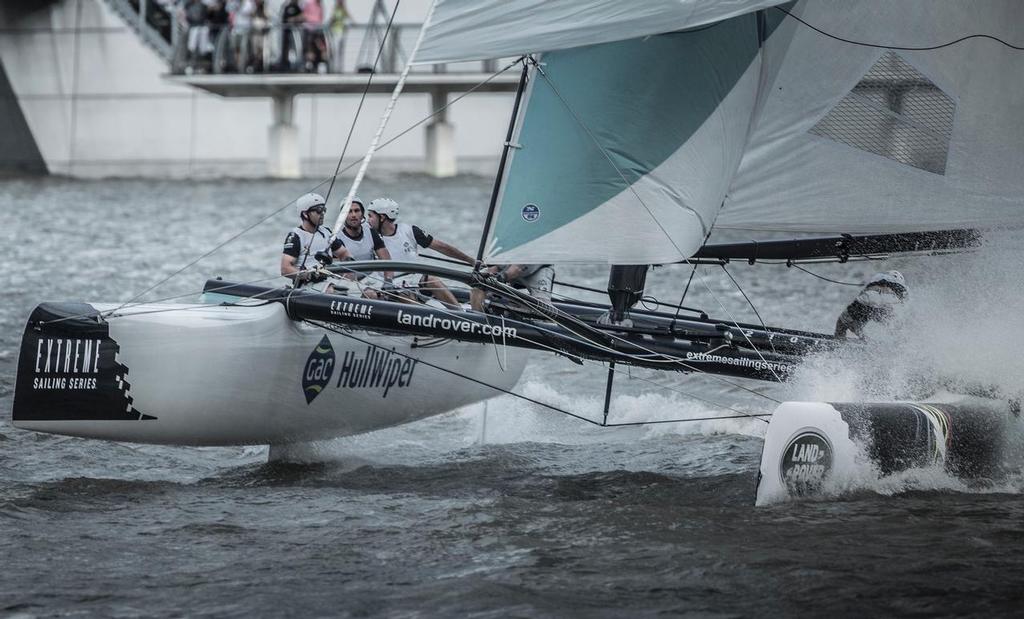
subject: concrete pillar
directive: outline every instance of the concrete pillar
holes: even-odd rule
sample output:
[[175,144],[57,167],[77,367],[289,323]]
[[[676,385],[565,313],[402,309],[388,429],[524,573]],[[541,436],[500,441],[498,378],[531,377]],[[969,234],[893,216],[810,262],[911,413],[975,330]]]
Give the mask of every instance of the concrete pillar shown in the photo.
[[273,178],[299,178],[301,173],[300,164],[297,126],[293,125],[293,114],[294,96],[290,94],[273,96],[273,123],[268,130],[268,175]]
[[[447,120],[447,111],[445,110],[434,116],[432,122],[426,126],[425,144],[426,148],[426,173],[439,178],[454,176],[457,172],[454,139],[454,128]],[[448,91],[444,89],[436,89],[431,92],[431,113],[447,104]]]

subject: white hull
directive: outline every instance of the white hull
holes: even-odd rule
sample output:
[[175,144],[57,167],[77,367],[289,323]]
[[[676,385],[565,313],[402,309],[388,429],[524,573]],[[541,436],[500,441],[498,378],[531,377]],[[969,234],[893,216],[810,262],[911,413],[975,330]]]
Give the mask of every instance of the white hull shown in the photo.
[[[46,327],[34,342],[30,325],[23,342],[13,420],[16,428],[129,442],[196,445],[281,444],[356,434],[418,420],[497,395],[501,392],[455,375],[461,374],[505,390],[514,386],[523,371],[528,351],[486,344],[446,341],[437,347],[419,348],[414,337],[354,330],[345,335],[288,319],[282,303],[253,307],[201,305],[178,306],[158,305],[134,307],[108,320],[110,344],[104,342],[106,361],[85,342],[93,335],[75,333],[71,326],[61,334]],[[97,389],[116,392],[97,406]],[[101,312],[115,306],[94,305]],[[99,363],[86,359],[87,349]]]

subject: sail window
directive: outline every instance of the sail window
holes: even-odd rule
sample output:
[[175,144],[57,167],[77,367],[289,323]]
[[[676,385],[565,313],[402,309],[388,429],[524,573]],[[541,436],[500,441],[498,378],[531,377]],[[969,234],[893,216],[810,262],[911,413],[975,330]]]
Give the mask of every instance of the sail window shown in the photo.
[[810,133],[911,166],[944,176],[951,137],[955,107],[954,100],[896,53],[888,50],[871,68],[850,92],[811,129]]

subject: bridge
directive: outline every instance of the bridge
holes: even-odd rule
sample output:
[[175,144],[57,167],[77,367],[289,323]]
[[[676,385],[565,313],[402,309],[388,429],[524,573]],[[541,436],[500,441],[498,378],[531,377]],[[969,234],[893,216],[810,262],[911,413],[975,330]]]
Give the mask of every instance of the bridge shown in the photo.
[[[406,59],[405,48],[417,34],[421,24],[394,24],[385,41],[383,24],[386,19],[378,2],[373,18],[367,24],[346,26],[343,36],[326,27],[307,32],[299,28],[270,27],[256,34],[251,29],[241,32],[225,27],[213,32],[193,33],[156,0],[105,0],[148,46],[166,60],[170,69],[164,80],[228,98],[269,98],[272,102],[272,115],[269,121],[267,174],[275,178],[295,178],[301,175],[298,133],[294,115],[294,98],[304,94],[391,94],[395,88]],[[454,144],[454,126],[449,121],[446,108],[451,93],[478,92],[514,92],[519,82],[519,71],[509,71],[495,75],[497,68],[508,64],[509,60],[489,60],[480,62],[418,67],[408,75],[403,92],[429,94],[430,107],[423,114],[431,119],[425,126],[425,172],[438,177],[453,176],[457,171]],[[302,50],[317,41],[318,61],[309,73],[304,65]],[[197,53],[196,34],[208,37],[209,54]],[[378,51],[377,72],[371,71]]]

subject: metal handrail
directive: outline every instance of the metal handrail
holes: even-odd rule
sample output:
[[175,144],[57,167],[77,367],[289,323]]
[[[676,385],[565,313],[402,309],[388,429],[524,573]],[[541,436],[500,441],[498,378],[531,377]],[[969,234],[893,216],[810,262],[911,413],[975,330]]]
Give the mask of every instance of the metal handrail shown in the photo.
[[[369,61],[359,51],[367,44],[376,50],[383,32],[380,28],[362,24],[350,24],[340,29],[326,25],[309,28],[303,25],[287,26],[275,23],[263,29],[222,26],[217,33],[210,33],[210,26],[189,27],[179,21],[172,37],[174,48],[170,72],[177,74],[193,71],[223,74],[248,73],[286,73],[309,72],[338,74],[367,73],[372,71],[372,55]],[[398,73],[406,62],[405,42],[416,36],[421,28],[421,24],[394,24],[377,67],[377,73]],[[497,60],[414,67],[415,72],[493,72]],[[307,64],[307,54],[310,50],[309,58],[311,66]]]

